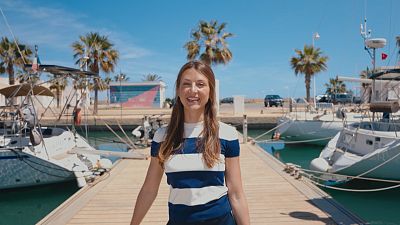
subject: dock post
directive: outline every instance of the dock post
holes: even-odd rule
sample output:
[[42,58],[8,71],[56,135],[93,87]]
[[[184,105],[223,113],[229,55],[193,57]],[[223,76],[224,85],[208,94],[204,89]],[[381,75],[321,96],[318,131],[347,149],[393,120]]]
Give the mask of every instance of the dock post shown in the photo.
[[247,116],[245,113],[243,116],[243,143],[247,143],[248,138],[247,127],[248,129]]

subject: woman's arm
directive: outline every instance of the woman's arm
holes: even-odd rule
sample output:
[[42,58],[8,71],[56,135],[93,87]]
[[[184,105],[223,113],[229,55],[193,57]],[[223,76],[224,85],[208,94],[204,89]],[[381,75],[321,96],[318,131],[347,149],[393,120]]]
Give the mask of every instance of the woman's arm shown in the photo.
[[233,157],[231,158],[226,158],[225,161],[226,169],[225,175],[226,173],[226,182],[228,189],[228,196],[233,212],[235,219],[238,225],[250,225],[250,220],[249,213],[247,201],[243,189],[240,168],[239,157]]
[[151,161],[147,173],[144,183],[138,195],[136,202],[132,220],[131,221],[131,225],[139,225],[148,211],[155,199],[157,195],[159,188],[160,183],[163,175],[163,170],[161,166],[160,166],[156,157],[151,157]]

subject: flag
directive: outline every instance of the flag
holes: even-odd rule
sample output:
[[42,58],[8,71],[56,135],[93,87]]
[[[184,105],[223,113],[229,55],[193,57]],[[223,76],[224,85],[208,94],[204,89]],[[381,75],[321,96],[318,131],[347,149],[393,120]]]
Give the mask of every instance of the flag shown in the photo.
[[381,56],[382,60],[386,60],[386,59],[388,55],[384,53],[382,53]]

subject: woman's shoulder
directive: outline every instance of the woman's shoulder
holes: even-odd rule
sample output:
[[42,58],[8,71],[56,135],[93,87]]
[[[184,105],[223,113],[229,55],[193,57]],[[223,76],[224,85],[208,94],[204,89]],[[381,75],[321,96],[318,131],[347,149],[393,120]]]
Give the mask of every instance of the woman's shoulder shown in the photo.
[[238,139],[238,132],[235,127],[232,126],[222,122],[219,122],[219,135],[220,139],[230,140],[234,140]]
[[166,125],[165,127],[161,127],[158,129],[157,130],[154,135],[153,140],[154,141],[159,143],[165,140],[166,136],[167,130],[168,127]]

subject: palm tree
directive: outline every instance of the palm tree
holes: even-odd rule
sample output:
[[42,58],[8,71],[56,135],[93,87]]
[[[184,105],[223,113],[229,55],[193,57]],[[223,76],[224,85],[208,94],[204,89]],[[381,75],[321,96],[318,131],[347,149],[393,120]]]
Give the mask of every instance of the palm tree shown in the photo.
[[129,79],[125,73],[120,72],[120,73],[115,76],[114,77],[114,81],[117,82],[121,82],[128,81]]
[[148,75],[143,75],[142,81],[162,81],[162,80],[161,76],[160,76],[156,74],[146,74]]
[[[233,36],[233,33],[225,32],[224,30],[227,24],[226,23],[222,23],[218,25],[218,21],[212,20],[210,22],[200,21],[196,30],[191,33],[192,40],[186,43],[184,47],[187,51],[187,60],[193,60],[198,58],[209,65],[214,64],[227,64],[232,58],[232,53],[229,49],[227,44],[226,39]],[[200,53],[202,48],[204,48],[204,52]]]
[[16,79],[17,79],[19,83],[33,83],[33,84],[37,83],[38,80],[39,82],[39,75],[37,74],[29,74],[26,72],[22,70],[17,70],[16,75]]
[[322,53],[319,48],[313,48],[315,47],[305,45],[303,51],[296,49],[295,51],[297,55],[291,58],[290,62],[291,66],[297,76],[299,73],[305,75],[306,97],[307,101],[310,102],[310,89],[311,77],[318,73],[327,69],[327,65],[326,65],[328,58],[327,56],[322,56]]
[[15,77],[14,75],[15,67],[20,67],[22,68],[24,64],[32,62],[29,58],[32,54],[32,50],[26,45],[20,44],[16,44],[19,42],[10,42],[7,37],[3,37],[0,42],[0,73],[7,73],[9,77],[9,84],[11,85],[15,84]]
[[338,78],[334,79],[330,78],[332,79],[329,79],[329,83],[326,83],[324,84],[326,88],[326,94],[331,95],[337,93],[342,93],[346,92],[346,85],[342,82],[344,81],[339,81]]
[[[100,70],[106,73],[113,72],[117,62],[119,58],[119,52],[113,48],[113,44],[109,41],[107,36],[103,36],[96,32],[90,32],[84,36],[80,36],[80,40],[73,43],[72,46],[74,53],[74,59],[77,59],[76,64],[81,66],[85,64],[88,66],[90,71],[98,74]],[[94,78],[94,89],[95,93],[94,106],[94,114],[97,114],[98,106],[98,90],[104,86],[101,77],[96,77],[98,78]]]
[[49,88],[51,89],[49,90],[56,90],[56,94],[57,108],[60,108],[60,104],[61,96],[62,92],[64,91],[68,84],[68,81],[66,77],[64,76],[59,76],[61,77],[57,77],[51,78],[50,83],[51,84]]

